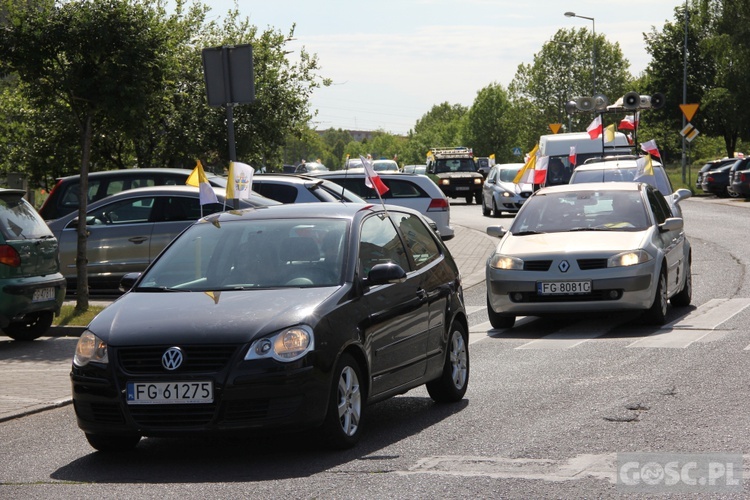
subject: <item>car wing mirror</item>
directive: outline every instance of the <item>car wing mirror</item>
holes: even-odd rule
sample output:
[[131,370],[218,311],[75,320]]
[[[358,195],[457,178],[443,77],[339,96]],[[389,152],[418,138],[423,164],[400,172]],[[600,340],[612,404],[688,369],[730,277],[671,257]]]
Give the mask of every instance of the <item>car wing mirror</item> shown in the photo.
[[662,232],[667,232],[671,231],[680,230],[684,227],[684,220],[681,218],[674,217],[672,218],[667,218],[663,223],[659,225],[659,230]]
[[126,292],[132,289],[136,282],[140,277],[142,273],[136,272],[128,273],[123,276],[120,281],[119,288],[121,292]]
[[402,267],[392,262],[375,264],[367,275],[366,286],[373,286],[382,284],[399,283],[406,280],[406,273]]
[[692,192],[689,189],[681,188],[672,194],[673,199],[675,203],[677,203],[692,196]]
[[501,238],[507,233],[507,230],[502,226],[489,226],[486,230],[487,234],[494,237]]

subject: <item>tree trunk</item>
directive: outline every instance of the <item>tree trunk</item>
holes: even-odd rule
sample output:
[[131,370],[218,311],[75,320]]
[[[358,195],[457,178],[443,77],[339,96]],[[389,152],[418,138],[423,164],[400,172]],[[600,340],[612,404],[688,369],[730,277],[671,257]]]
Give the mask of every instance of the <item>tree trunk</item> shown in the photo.
[[87,206],[88,184],[88,174],[92,136],[92,118],[90,110],[86,115],[84,126],[82,132],[82,156],[80,178],[80,186],[77,232],[77,251],[76,264],[77,274],[76,297],[76,311],[83,312],[87,311],[89,307],[89,294],[87,264],[87,242],[88,232],[86,222]]

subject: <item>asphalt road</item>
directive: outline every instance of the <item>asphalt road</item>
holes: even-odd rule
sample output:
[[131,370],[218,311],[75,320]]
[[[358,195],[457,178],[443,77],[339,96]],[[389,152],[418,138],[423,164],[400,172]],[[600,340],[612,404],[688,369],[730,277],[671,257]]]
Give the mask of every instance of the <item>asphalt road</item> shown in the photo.
[[[687,232],[693,247],[694,306],[681,311],[670,310],[668,327],[659,329],[640,324],[631,314],[547,319],[523,318],[510,330],[491,330],[487,323],[483,283],[468,288],[465,293],[471,313],[471,379],[465,400],[455,405],[434,405],[422,388],[371,407],[363,440],[356,449],[335,453],[322,450],[313,433],[259,436],[246,439],[146,439],[132,452],[116,456],[93,452],[78,429],[70,405],[0,423],[0,495],[4,498],[318,498],[547,498],[633,497],[637,494],[617,483],[618,459],[629,453],[689,454],[698,458],[709,452],[744,456],[744,464],[750,464],[750,420],[747,415],[750,390],[746,377],[750,348],[750,285],[746,277],[750,264],[750,203],[692,199],[683,203]],[[479,205],[452,205],[453,222],[480,229],[498,220],[482,217]],[[745,498],[742,491],[719,490],[717,496]],[[741,462],[734,476],[750,477],[750,469]]]

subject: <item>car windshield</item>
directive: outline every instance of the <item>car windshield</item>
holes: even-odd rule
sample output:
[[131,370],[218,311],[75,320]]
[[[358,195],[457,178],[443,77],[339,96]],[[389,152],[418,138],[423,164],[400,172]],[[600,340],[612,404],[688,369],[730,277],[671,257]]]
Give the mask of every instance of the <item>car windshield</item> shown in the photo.
[[436,162],[436,173],[465,172],[476,172],[476,167],[472,158],[458,158],[456,159],[438,159]]
[[515,235],[579,231],[601,231],[605,230],[638,231],[645,230],[649,225],[648,216],[639,191],[607,191],[606,190],[539,194],[528,199],[512,224],[510,232]]
[[334,219],[229,220],[219,223],[217,216],[193,225],[175,241],[144,275],[136,291],[214,291],[273,288],[336,286],[341,284],[345,259],[348,224],[346,220]]
[[373,162],[373,169],[376,171],[398,171],[398,165],[395,161],[391,160],[377,160]]
[[570,181],[571,184],[575,184],[591,182],[645,182],[651,185],[657,189],[664,195],[668,195],[673,192],[671,184],[666,173],[662,167],[655,165],[653,167],[653,175],[649,175],[639,171],[638,166],[594,169],[577,169],[574,173]]
[[516,168],[504,168],[500,169],[499,176],[499,182],[513,182],[519,171],[520,167]]

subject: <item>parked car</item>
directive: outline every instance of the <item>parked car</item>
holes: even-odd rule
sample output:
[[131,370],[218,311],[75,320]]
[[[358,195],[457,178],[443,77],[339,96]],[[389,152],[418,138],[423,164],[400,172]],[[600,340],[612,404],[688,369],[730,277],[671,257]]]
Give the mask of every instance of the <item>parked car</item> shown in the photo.
[[674,192],[670,179],[660,162],[652,161],[653,175],[646,175],[639,167],[637,163],[638,158],[634,156],[615,156],[588,160],[574,170],[570,179],[570,184],[575,184],[593,182],[628,182],[635,181],[648,183],[660,191],[669,205],[673,216],[682,218],[682,213],[679,202],[691,196],[692,192],[684,187]]
[[494,159],[487,157],[475,157],[474,159],[478,172],[486,179],[488,176],[491,169],[494,164]]
[[[121,192],[91,204],[87,211],[87,253],[88,283],[91,288],[109,291],[118,291],[120,280],[126,273],[143,271],[148,265],[174,237],[200,217],[224,210],[225,192],[222,188],[213,188],[220,203],[200,205],[198,188],[182,185],[178,186],[160,186],[133,189]],[[74,212],[49,223],[49,227],[59,242],[59,256],[62,273],[67,281],[69,291],[77,288],[77,270],[76,266],[78,213]],[[239,208],[281,205],[276,201],[255,194],[248,199],[239,200]],[[234,205],[230,199],[230,209]]]
[[402,171],[403,173],[422,174],[426,174],[426,170],[427,166],[423,164],[424,165],[406,165],[404,166]]
[[399,172],[400,170],[396,161],[392,160],[382,159],[377,160],[373,160],[372,164],[373,168],[376,172]]
[[734,163],[730,171],[730,180],[729,189],[737,195],[750,200],[750,158],[744,158]]
[[730,180],[729,177],[730,169],[739,160],[735,159],[733,161],[724,163],[716,167],[705,172],[702,177],[701,188],[704,193],[713,194],[720,198],[737,197],[738,195],[728,189]]
[[702,190],[702,185],[704,177],[707,172],[711,170],[715,170],[725,164],[729,163],[733,163],[738,159],[734,158],[722,158],[724,159],[713,160],[706,163],[700,168],[696,176],[696,182],[695,184],[696,190]]
[[366,201],[350,191],[330,180],[299,174],[292,175],[278,174],[260,174],[253,177],[252,189],[263,196],[284,203],[330,202],[339,201],[358,203],[366,203]]
[[44,221],[31,204],[24,199],[25,191],[16,189],[0,189],[0,330],[6,335],[16,340],[29,341],[40,337],[49,329],[55,316],[59,314],[65,297],[66,285],[60,270],[57,254],[58,242]]
[[[146,168],[142,169],[128,169],[91,172],[87,175],[88,180],[87,203],[91,203],[113,194],[133,188],[166,185],[184,185],[193,170],[187,169],[165,168]],[[39,211],[40,215],[47,221],[55,220],[78,209],[79,205],[80,183],[80,175],[73,175],[59,178]],[[206,171],[207,180],[213,186],[226,188],[227,179]]]
[[78,342],[71,372],[74,406],[79,425],[92,447],[102,451],[134,448],[143,436],[171,436],[283,429],[315,429],[310,435],[321,435],[329,447],[344,448],[355,445],[363,433],[368,405],[425,384],[429,397],[438,402],[455,402],[463,399],[469,380],[468,326],[458,268],[451,255],[420,214],[407,208],[328,203],[282,205],[271,209],[215,214],[194,224],[172,242],[141,277],[129,276],[122,282],[131,290],[96,316]]
[[522,163],[512,163],[508,164],[496,164],[490,169],[483,186],[482,197],[482,212],[485,217],[491,214],[495,217],[500,217],[503,212],[516,213],[525,201],[533,192],[533,185],[524,183],[517,184],[513,182],[520,169],[525,165]]
[[[396,173],[379,173],[380,177],[389,190],[382,195],[383,202],[392,205],[408,207],[416,210],[435,223],[442,240],[448,240],[454,237],[455,232],[450,223],[450,204],[447,198],[432,180],[425,175]],[[364,171],[354,172],[350,170],[343,171],[326,173],[315,175],[318,177],[330,180],[344,187],[353,192],[370,203],[381,203],[376,191],[366,186]]]
[[488,234],[502,237],[494,254],[488,259],[486,275],[488,314],[494,328],[511,328],[517,315],[539,316],[553,314],[625,311],[643,311],[647,322],[662,324],[666,321],[667,301],[678,308],[690,305],[692,289],[690,244],[684,232],[682,219],[673,217],[663,196],[649,184],[628,182],[560,185],[540,189],[525,202],[508,231],[500,227],[488,227]]
[[320,163],[316,162],[306,162],[298,164],[295,170],[295,173],[300,174],[304,174],[322,172],[330,170],[326,166]]

